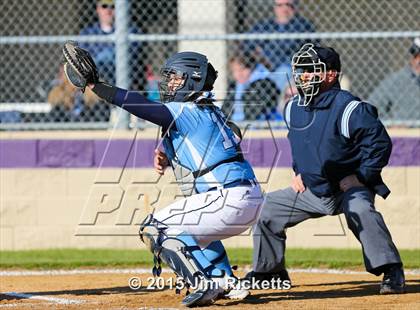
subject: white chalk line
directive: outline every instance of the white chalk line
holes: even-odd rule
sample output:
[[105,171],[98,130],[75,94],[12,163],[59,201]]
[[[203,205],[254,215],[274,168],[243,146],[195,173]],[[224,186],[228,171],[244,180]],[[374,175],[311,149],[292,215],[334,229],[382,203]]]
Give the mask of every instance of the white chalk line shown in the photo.
[[11,304],[0,304],[0,308],[5,308],[22,307],[26,307],[31,306],[29,307],[44,305],[49,305],[45,303],[13,303]]
[[[136,268],[132,269],[85,269],[63,270],[47,270],[31,271],[27,270],[17,271],[0,271],[0,276],[47,276],[72,275],[95,274],[151,274],[151,268]],[[335,274],[364,275],[368,275],[369,273],[365,271],[358,271],[342,269],[332,269],[310,268],[305,269],[301,268],[290,268],[287,272],[294,273],[304,273],[327,274]],[[420,275],[420,269],[410,269],[404,271],[406,275]],[[167,268],[163,268],[162,272],[173,272]],[[240,268],[239,271],[246,271],[248,270]]]
[[[32,271],[28,270],[16,271],[0,271],[0,276],[44,276],[49,275],[47,276],[62,275],[72,275],[95,274],[144,274],[151,273],[152,268],[137,268],[133,269],[84,269],[62,270],[59,269],[55,270],[46,270]],[[163,272],[170,272],[172,271],[163,267]]]
[[8,296],[26,299],[41,300],[47,301],[50,302],[57,304],[69,305],[72,304],[80,304],[85,302],[83,300],[79,300],[60,298],[52,297],[22,293],[12,292],[8,292],[6,293],[0,293],[7,296]]

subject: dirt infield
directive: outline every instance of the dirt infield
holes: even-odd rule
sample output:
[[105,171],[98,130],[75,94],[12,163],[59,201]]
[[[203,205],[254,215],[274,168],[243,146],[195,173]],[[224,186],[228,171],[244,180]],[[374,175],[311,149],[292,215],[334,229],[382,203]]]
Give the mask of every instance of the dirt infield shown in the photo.
[[[90,274],[60,275],[2,276],[0,281],[0,308],[15,309],[107,309],[185,308],[179,304],[185,293],[181,291],[181,295],[176,295],[174,291],[169,289],[149,291],[145,289],[148,275],[128,274]],[[209,309],[227,305],[231,309],[260,309],[322,309],[349,308],[360,309],[377,308],[380,304],[382,309],[420,309],[420,275],[407,275],[407,294],[382,296],[377,295],[380,278],[365,274],[335,274],[294,272],[290,274],[294,285],[290,290],[253,290],[252,295],[243,301],[219,300]],[[128,283],[129,279],[135,276],[141,277],[144,284],[142,288],[135,291],[129,288]],[[167,279],[170,274],[162,274]]]

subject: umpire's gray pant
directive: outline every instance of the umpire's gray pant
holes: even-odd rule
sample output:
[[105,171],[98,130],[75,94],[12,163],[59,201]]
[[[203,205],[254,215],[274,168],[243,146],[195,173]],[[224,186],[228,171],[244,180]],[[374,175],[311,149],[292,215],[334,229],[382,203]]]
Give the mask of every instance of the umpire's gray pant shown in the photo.
[[279,272],[284,266],[284,258],[286,234],[284,230],[310,218],[317,218],[323,216],[344,213],[349,228],[360,242],[362,246],[365,266],[367,271],[377,275],[383,272],[381,267],[388,264],[401,263],[401,259],[381,214],[374,208],[374,193],[365,187],[353,188],[334,197],[317,197],[308,189],[298,194],[290,187],[283,190],[268,193],[263,206],[260,217],[254,227],[253,232],[254,247],[253,268],[254,272],[269,273]]

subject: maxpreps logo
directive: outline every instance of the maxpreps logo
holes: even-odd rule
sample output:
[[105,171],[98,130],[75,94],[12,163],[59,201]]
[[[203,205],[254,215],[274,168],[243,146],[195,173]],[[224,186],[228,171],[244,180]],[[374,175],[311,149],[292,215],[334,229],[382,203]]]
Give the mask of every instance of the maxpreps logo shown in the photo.
[[154,206],[158,203],[162,194],[168,196],[164,191],[176,192],[176,184],[160,184],[161,178],[150,169],[150,158],[153,154],[153,150],[158,146],[159,139],[137,139],[137,130],[130,140],[108,140],[97,172],[84,206],[75,234],[79,236],[94,235],[137,235],[137,230],[132,225],[139,225],[146,216],[153,211]]
[[[82,211],[75,234],[79,236],[137,236],[139,225],[147,215],[172,203],[183,198],[172,172],[168,170],[163,178],[153,170],[153,158],[155,148],[159,147],[161,131],[157,130],[153,138],[146,139],[142,136],[145,132],[133,130],[131,139],[112,139],[112,135],[107,142],[103,141],[103,155]],[[270,129],[271,138],[257,139],[244,139],[241,144],[242,152],[252,163],[257,157],[257,162],[261,162],[260,154],[254,151],[261,148],[261,144],[273,144],[273,151],[269,157],[264,159],[269,164],[265,166],[264,172],[259,174],[260,185],[269,182],[272,170],[281,156],[281,152],[278,148],[273,134]],[[242,135],[247,137],[247,125]],[[206,151],[211,152],[213,148],[209,147]],[[203,210],[204,215],[209,213]],[[195,72],[198,76],[201,72]]]

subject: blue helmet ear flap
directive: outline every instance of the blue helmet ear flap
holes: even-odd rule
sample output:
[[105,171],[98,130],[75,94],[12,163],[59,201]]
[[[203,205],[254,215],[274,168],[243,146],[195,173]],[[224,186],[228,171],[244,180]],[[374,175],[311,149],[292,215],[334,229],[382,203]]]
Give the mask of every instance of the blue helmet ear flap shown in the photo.
[[203,91],[210,91],[213,89],[214,83],[216,80],[218,76],[218,73],[210,62],[209,61],[207,68],[207,70],[206,79],[204,84]]

